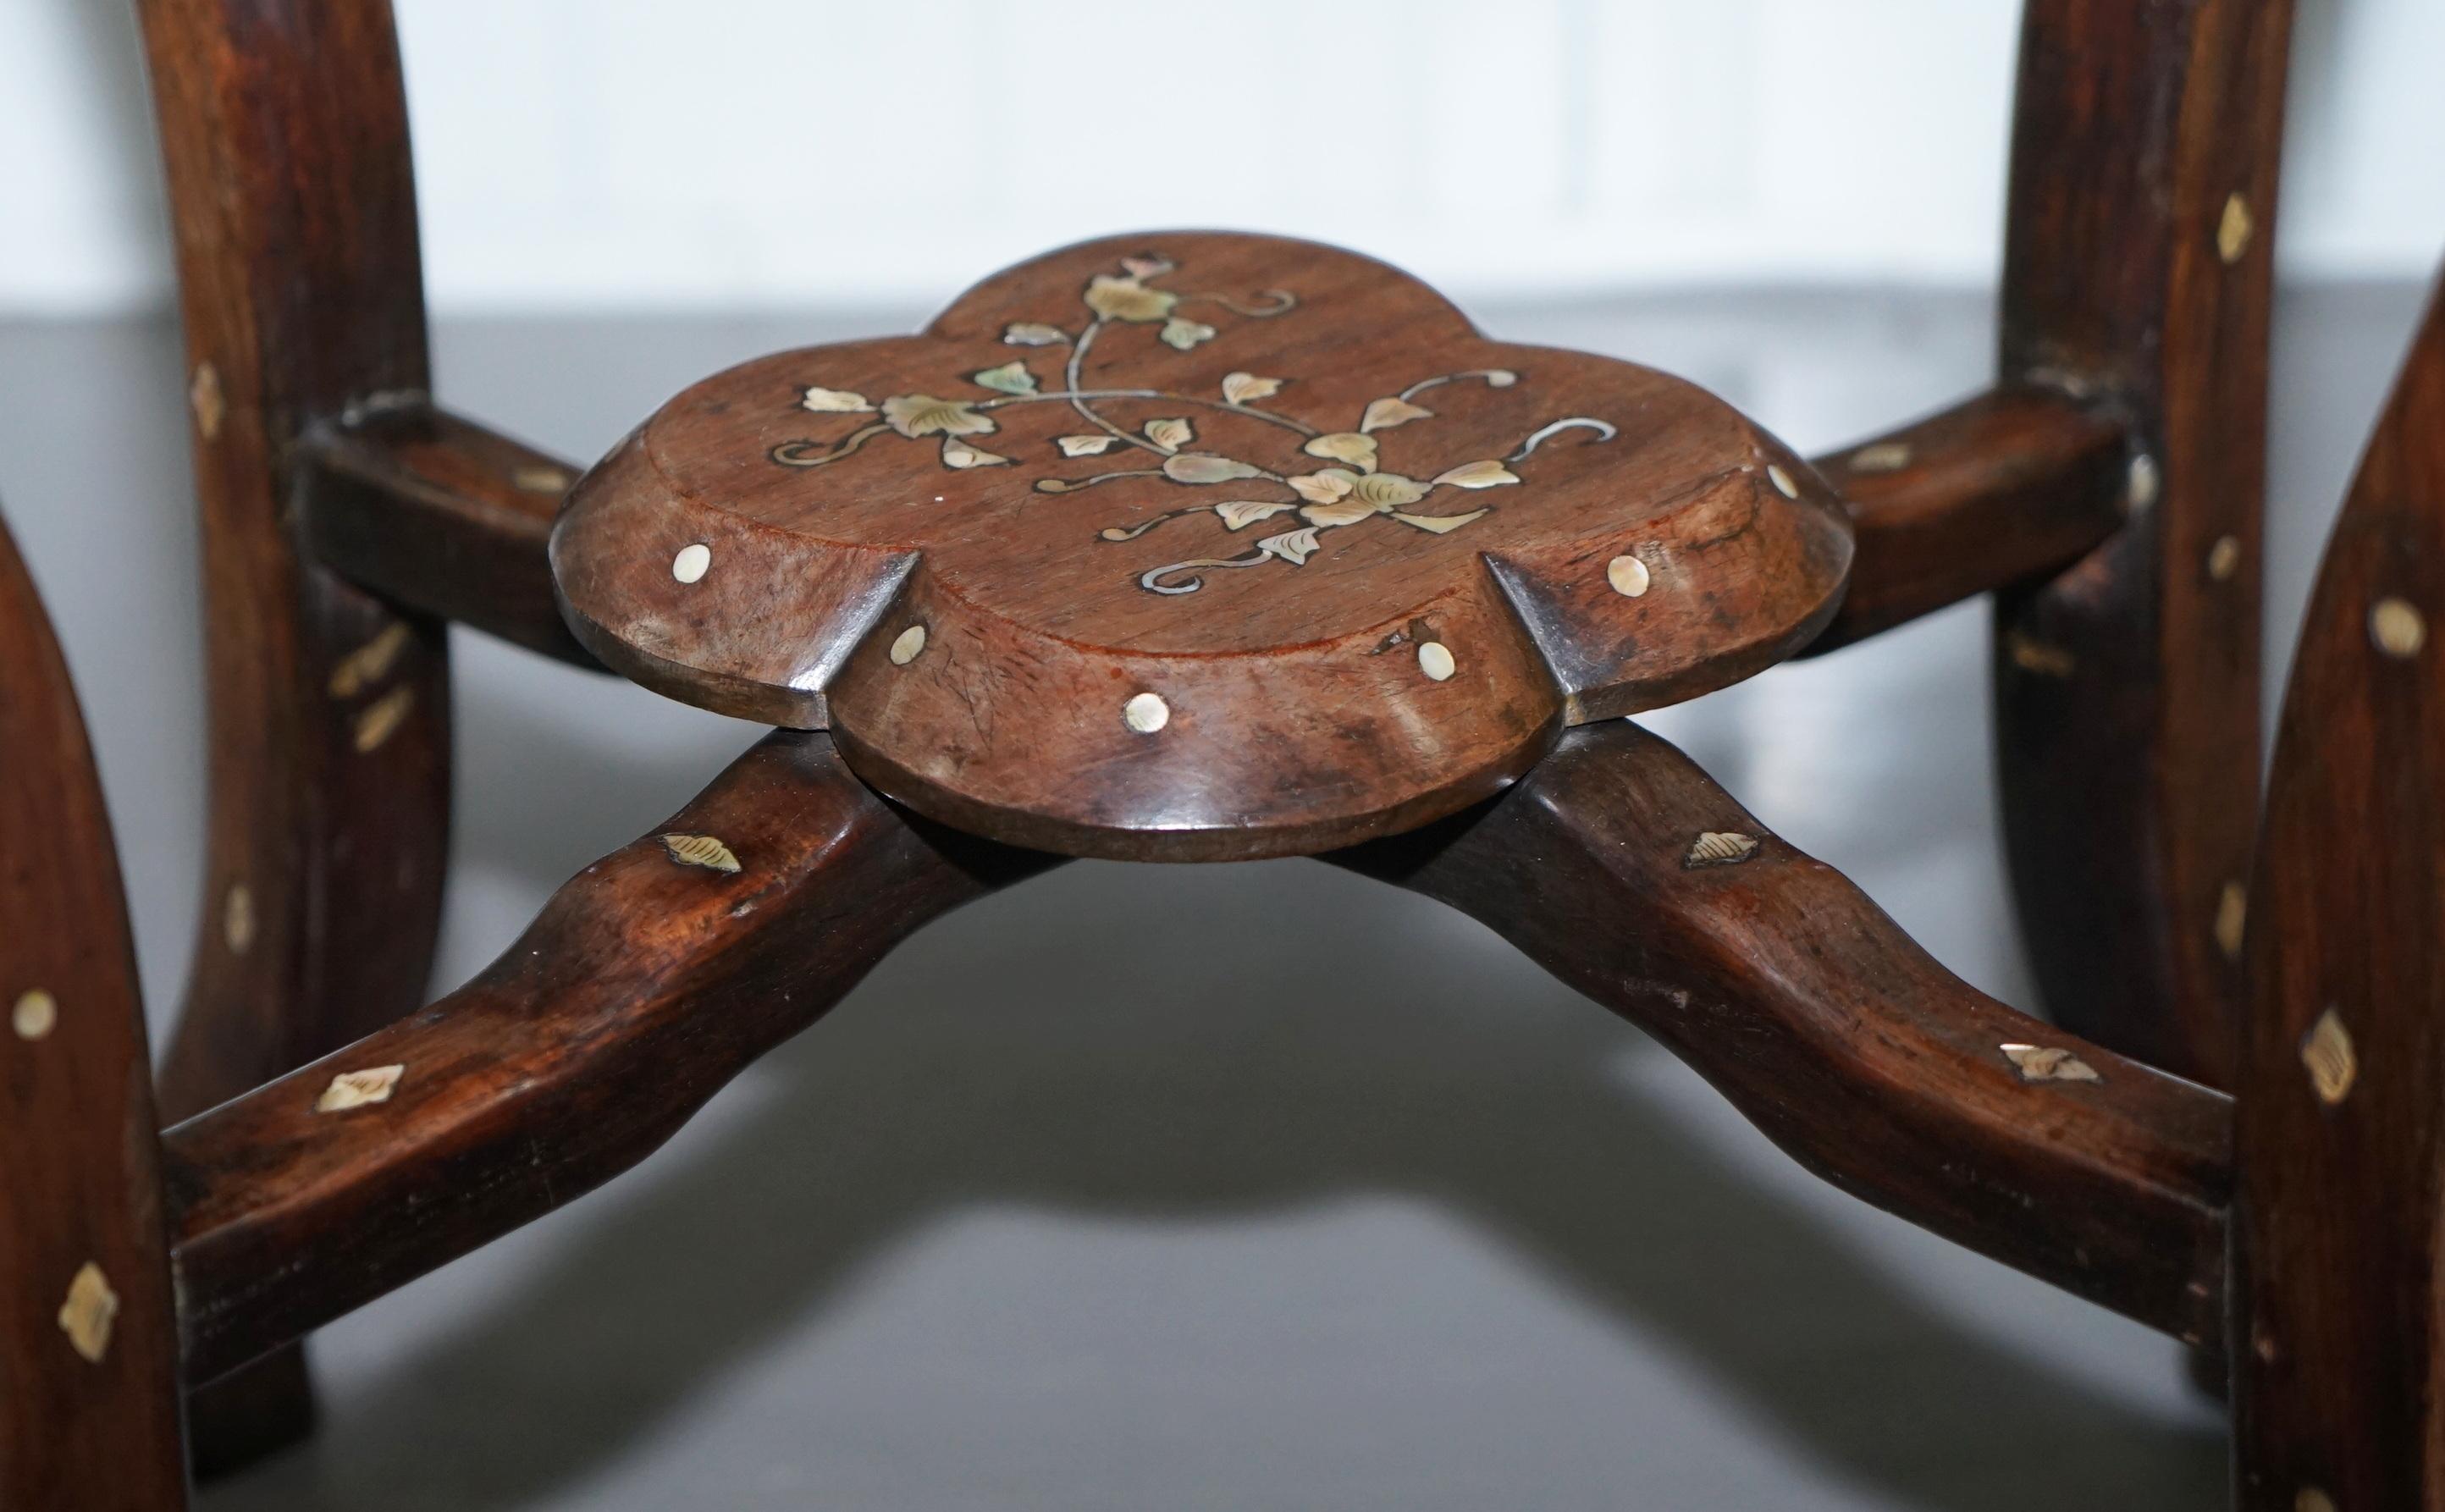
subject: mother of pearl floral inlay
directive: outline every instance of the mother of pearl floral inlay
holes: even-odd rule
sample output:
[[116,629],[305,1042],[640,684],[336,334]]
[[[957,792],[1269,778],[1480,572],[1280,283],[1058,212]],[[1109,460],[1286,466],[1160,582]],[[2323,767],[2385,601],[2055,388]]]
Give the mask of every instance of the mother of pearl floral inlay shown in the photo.
[[[1500,390],[1520,382],[1513,369],[1486,368],[1429,376],[1366,405],[1351,429],[1331,430],[1261,403],[1278,396],[1286,380],[1233,371],[1220,384],[1219,398],[1159,387],[1082,386],[1082,364],[1100,337],[1112,327],[1154,326],[1159,344],[1185,353],[1219,333],[1182,310],[1208,304],[1247,319],[1273,319],[1298,307],[1296,294],[1276,289],[1248,304],[1220,294],[1177,292],[1157,283],[1178,270],[1168,258],[1151,255],[1121,259],[1117,271],[1092,275],[1080,297],[1087,315],[1074,330],[1053,323],[1020,322],[1006,326],[1002,341],[1019,348],[1066,348],[1066,362],[1055,386],[1047,389],[1023,356],[974,372],[966,380],[991,397],[898,394],[875,401],[853,390],[811,384],[798,401],[809,413],[879,416],[834,441],[788,440],[769,454],[780,465],[809,469],[837,462],[887,433],[911,440],[940,438],[941,463],[953,471],[1005,466],[1014,460],[975,439],[998,433],[995,412],[1012,405],[1064,402],[1093,429],[1055,439],[1061,458],[1098,457],[1117,447],[1144,455],[1148,464],[1077,476],[1039,476],[1033,485],[1041,494],[1065,494],[1129,478],[1251,495],[1177,507],[1132,525],[1102,529],[1101,541],[1126,544],[1176,518],[1210,513],[1234,533],[1269,518],[1291,527],[1261,537],[1239,555],[1176,561],[1136,573],[1141,588],[1172,597],[1198,591],[1207,571],[1280,563],[1301,567],[1319,550],[1322,533],[1382,516],[1432,534],[1446,534],[1492,513],[1492,505],[1456,511],[1437,497],[1520,484],[1513,468],[1559,433],[1584,429],[1603,442],[1618,434],[1606,420],[1575,415],[1540,426],[1502,457],[1465,458],[1407,474],[1385,467],[1383,433],[1436,416],[1418,398],[1443,385],[1478,383]],[[1322,464],[1302,472],[1278,472],[1197,445],[1196,422],[1188,415],[1161,417],[1130,429],[1105,417],[1098,401],[1157,401],[1254,420],[1298,435],[1301,454]]]

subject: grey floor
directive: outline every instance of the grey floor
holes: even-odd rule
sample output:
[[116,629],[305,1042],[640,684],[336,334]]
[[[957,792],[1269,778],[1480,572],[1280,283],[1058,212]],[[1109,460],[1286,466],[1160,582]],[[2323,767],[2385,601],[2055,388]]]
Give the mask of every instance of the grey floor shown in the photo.
[[[2166,1341],[1845,1201],[1796,1172],[1675,1061],[1440,907],[1299,861],[1201,869],[1076,866],[927,929],[821,1025],[754,1070],[639,1172],[329,1329],[315,1341],[328,1420],[315,1443],[204,1497],[224,1509],[1073,1509],[1898,1508],[1980,1512],[2224,1506],[2220,1416],[2192,1394]],[[94,724],[131,889],[157,1037],[177,997],[199,870],[200,713],[179,362],[165,325],[0,325],[0,495],[59,621]],[[1993,846],[1979,609],[1973,606],[1651,719],[1790,839],[1844,868],[1963,977],[2025,1004]],[[752,731],[471,637],[461,637],[460,809],[439,991],[499,952],[559,880],[675,809]],[[1973,298],[1843,289],[1482,311],[1495,333],[1634,355],[1713,386],[1803,447],[1829,445],[1974,387],[1986,368],[1991,313]],[[682,382],[773,345],[907,326],[918,310],[839,317],[445,323],[439,386],[449,401],[573,456],[592,456]],[[2272,667],[2279,673],[2325,522],[2416,312],[2416,289],[2327,288],[2288,294],[2281,326],[2270,569]]]

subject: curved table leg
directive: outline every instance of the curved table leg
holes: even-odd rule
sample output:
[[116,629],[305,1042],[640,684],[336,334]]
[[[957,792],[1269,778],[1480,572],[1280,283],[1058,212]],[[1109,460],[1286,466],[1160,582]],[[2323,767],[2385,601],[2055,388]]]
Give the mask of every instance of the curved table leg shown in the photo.
[[1999,786],[2018,917],[2044,1001],[2057,1020],[2131,1055],[2222,1085],[2230,1074],[2244,993],[2239,950],[2258,781],[2261,518],[2272,253],[2291,0],[2193,0],[2165,6],[2115,0],[2027,0],[2024,7],[2003,290],[2002,379],[2067,392],[2125,414],[2132,437],[2126,528],[2076,563],[1996,597],[1992,668]]
[[[197,1112],[410,1012],[425,999],[439,921],[449,825],[451,723],[445,625],[358,589],[306,556],[296,529],[303,438],[319,421],[420,401],[429,384],[404,97],[388,0],[139,0],[178,258],[203,575],[212,770],[204,899],[184,1007],[163,1062],[159,1101],[172,1118]],[[290,1352],[190,1403],[193,1453],[199,1475],[235,1468],[309,1432],[313,1407],[303,1353]]]
[[2093,1300],[2195,1343],[2218,1336],[2231,1104],[2220,1094],[2123,1058],[2004,1007],[1949,975],[1841,874],[1778,841],[1672,746],[1624,720],[1578,728],[1502,799],[1428,830],[1337,853],[1331,860],[1437,898],[1492,926],[1561,979],[1664,1041],[1805,1167],[1854,1195]]
[[464,989],[331,1055],[173,1129],[163,1137],[187,1379],[208,1381],[564,1204],[641,1161],[750,1061],[823,1015],[900,941],[932,917],[1057,861],[950,833],[905,816],[850,775],[822,734],[777,732],[752,749],[665,827],[589,867],[559,891],[515,945]]
[[2241,1060],[2233,1316],[2235,1431],[2242,1509],[2445,1508],[2445,282],[2440,286],[2327,549],[2286,692],[2250,905],[2253,1011]]
[[174,1317],[161,1213],[150,1071],[132,946],[109,827],[74,695],[45,615],[6,530],[0,529],[0,750],[8,753],[0,792],[0,1508],[76,1507],[106,1512],[173,1512],[186,1503]]

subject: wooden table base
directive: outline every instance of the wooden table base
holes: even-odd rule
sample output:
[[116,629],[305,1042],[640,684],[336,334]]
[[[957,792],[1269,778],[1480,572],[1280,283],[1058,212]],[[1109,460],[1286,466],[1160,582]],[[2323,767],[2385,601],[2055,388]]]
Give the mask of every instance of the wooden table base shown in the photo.
[[[0,1165],[0,1502],[118,1510],[180,1505],[180,1385],[201,1464],[230,1464],[310,1424],[304,1335],[627,1169],[753,1058],[814,1019],[924,920],[1079,853],[1192,860],[1304,852],[1453,904],[1684,1057],[1792,1156],[1842,1189],[2231,1363],[2240,1504],[2253,1512],[2445,1511],[2439,1216],[2445,1197],[2445,765],[2437,616],[2445,611],[2445,315],[2432,312],[2337,531],[2291,684],[2264,826],[2256,794],[2258,590],[2267,330],[2289,0],[2029,0],[2025,9],[1998,373],[1988,393],[1810,463],[1706,393],[1632,364],[1491,343],[1425,286],[1353,253],[1272,238],[1170,233],[1068,248],[981,284],[920,337],[775,355],[689,389],[586,474],[449,412],[429,392],[412,175],[393,21],[384,0],[140,0],[178,246],[214,697],[207,903],[157,1116],[104,823],[65,674],[14,554],[0,549],[0,731],[13,755],[0,931],[0,1114],[21,1157]],[[1841,876],[1780,841],[1673,749],[1620,719],[1991,591],[2003,813],[2019,911],[2054,1022],[2021,1015],[1953,980]],[[780,725],[671,820],[573,878],[493,969],[426,1005],[450,800],[447,620]]]

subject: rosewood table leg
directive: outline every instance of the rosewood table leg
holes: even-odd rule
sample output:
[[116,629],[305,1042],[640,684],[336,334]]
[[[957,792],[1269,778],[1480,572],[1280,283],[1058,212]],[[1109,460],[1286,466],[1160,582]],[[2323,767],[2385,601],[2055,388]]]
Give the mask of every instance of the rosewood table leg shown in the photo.
[[565,886],[511,950],[465,988],[330,1056],[171,1129],[164,1137],[187,1378],[206,1382],[578,1196],[643,1159],[750,1061],[823,1015],[904,937],[955,905],[1057,863],[1055,858],[968,838],[907,817],[848,773],[824,735],[781,732],[765,738],[663,828],[594,864]]
[[2328,547],[2288,685],[2250,906],[2254,1006],[2241,1068],[2232,1331],[2240,1506],[2249,1512],[2445,1508],[2445,284],[2441,284]]
[[150,1073],[130,938],[109,828],[65,668],[11,541],[0,530],[0,752],[7,753],[0,806],[0,1507],[166,1512],[184,1505],[176,1339],[160,1202]]
[[[428,384],[416,215],[396,42],[387,0],[140,0],[177,244],[203,570],[210,699],[211,804],[203,908],[184,1009],[165,1061],[160,1100],[172,1118],[197,1112],[414,1009],[424,998],[438,923],[448,825],[450,725],[444,626],[395,609],[312,563],[301,550],[293,519],[300,439],[320,420],[420,400]],[[293,1353],[191,1404],[190,1428],[199,1472],[238,1465],[309,1431],[312,1407],[302,1357]]]
[[2230,1101],[2012,1012],[1949,975],[1844,877],[1776,839],[1673,747],[1625,720],[1578,728],[1503,798],[1428,830],[1337,853],[1331,860],[1443,900],[1492,926],[1559,978],[1654,1036],[1697,1070],[1802,1165],[1854,1195],[2185,1340],[2207,1341],[2219,1330]]
[[2271,254],[2291,0],[2028,0],[2025,9],[2004,284],[2003,381],[2047,386],[2126,414],[2132,436],[2125,529],[2067,569],[1998,596],[1993,673],[2000,786],[2016,905],[2045,1004],[2064,1025],[2158,1065],[2220,1083],[2230,1073],[2243,991],[2239,953],[2258,778],[2260,514]]

